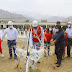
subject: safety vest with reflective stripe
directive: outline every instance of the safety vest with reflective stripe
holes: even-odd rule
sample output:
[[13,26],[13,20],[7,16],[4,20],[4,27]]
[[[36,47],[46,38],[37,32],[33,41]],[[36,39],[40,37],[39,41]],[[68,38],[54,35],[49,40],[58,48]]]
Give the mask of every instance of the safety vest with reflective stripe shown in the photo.
[[[32,40],[33,40],[33,42],[39,42],[38,38],[41,40],[41,27],[40,26],[38,26],[38,30],[37,30],[37,33],[34,32],[32,29]],[[37,37],[39,37],[37,38]]]

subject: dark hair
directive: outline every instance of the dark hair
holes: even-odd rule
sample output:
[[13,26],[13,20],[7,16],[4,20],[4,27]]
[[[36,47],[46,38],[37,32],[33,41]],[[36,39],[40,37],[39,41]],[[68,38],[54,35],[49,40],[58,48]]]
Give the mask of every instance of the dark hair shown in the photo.
[[55,26],[56,25],[52,26],[55,27]]
[[56,25],[57,28],[58,26],[59,32],[62,31],[61,25]]
[[57,21],[56,24],[60,25],[61,22],[59,21]]
[[48,34],[49,32],[49,28],[47,28]]
[[66,30],[66,27],[62,27],[62,29]]
[[[47,28],[47,32],[49,33],[49,28]],[[53,30],[52,29],[51,34],[53,34]]]
[[53,30],[52,29],[51,34],[53,34]]

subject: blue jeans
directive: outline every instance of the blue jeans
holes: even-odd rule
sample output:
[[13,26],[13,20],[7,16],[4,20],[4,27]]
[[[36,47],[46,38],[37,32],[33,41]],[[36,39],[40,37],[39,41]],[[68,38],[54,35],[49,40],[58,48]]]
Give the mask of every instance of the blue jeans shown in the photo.
[[50,47],[50,42],[45,42],[44,40],[44,48],[45,48],[44,52],[44,56],[46,56],[46,48],[48,52],[48,56],[49,55]]
[[9,53],[10,57],[12,57],[12,47],[13,49],[15,58],[16,56],[17,58],[16,51],[16,45],[15,40],[12,41],[8,40],[8,41]]
[[35,46],[37,50],[40,50],[40,46],[41,46],[40,42],[33,42],[33,46],[35,50]]

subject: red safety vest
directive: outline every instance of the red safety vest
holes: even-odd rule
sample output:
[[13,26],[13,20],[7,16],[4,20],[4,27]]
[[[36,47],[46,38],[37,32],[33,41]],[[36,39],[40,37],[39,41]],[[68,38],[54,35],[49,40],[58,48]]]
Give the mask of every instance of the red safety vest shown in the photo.
[[[33,42],[39,42],[38,38],[41,40],[41,27],[40,26],[38,26],[38,30],[37,30],[37,33],[34,33],[34,31],[32,30],[32,40],[33,40]],[[37,37],[38,37],[38,38]]]

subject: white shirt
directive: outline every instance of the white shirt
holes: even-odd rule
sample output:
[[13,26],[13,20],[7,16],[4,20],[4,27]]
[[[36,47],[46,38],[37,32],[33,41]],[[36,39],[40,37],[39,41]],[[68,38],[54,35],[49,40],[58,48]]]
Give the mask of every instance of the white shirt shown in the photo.
[[56,30],[56,28],[53,28],[53,32],[55,36]]
[[68,27],[66,30],[66,32],[68,35],[68,37],[72,37],[72,28],[69,29]]
[[17,43],[18,39],[18,34],[16,29],[15,28],[9,29],[11,28],[6,28],[3,35],[2,34],[2,39],[0,40],[4,40],[3,39],[7,33],[7,40],[16,40]]
[[[44,38],[44,34],[42,26],[41,28],[41,40],[42,42]],[[32,38],[33,40],[32,36],[32,32],[31,30],[30,37],[30,45],[33,46],[33,41]],[[38,31],[34,29],[35,33],[36,32]]]
[[0,39],[2,36],[2,31],[0,29]]

